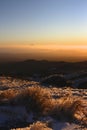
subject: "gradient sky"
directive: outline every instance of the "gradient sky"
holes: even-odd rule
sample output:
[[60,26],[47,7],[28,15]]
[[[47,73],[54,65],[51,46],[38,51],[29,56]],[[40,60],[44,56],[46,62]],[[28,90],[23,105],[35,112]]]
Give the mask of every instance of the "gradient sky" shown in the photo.
[[73,46],[73,47],[78,45],[79,46],[75,48],[85,48],[87,45],[87,0],[0,0],[0,52],[1,50],[5,52],[7,47],[8,52],[11,48],[11,46],[15,49],[29,45],[29,50],[31,45],[32,46],[34,47],[32,48],[39,47],[39,45],[49,45],[48,48],[50,48],[50,45],[56,45],[56,47],[62,46],[63,48],[66,46],[68,47],[69,45]]

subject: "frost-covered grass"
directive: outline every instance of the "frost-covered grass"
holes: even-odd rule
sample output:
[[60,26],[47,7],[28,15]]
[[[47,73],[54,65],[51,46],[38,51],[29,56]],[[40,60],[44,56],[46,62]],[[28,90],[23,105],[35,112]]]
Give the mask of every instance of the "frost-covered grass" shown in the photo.
[[[1,79],[0,80],[1,87],[5,86],[7,81],[8,81],[8,89],[0,91],[0,120],[3,116],[3,121],[5,117],[9,123],[10,123],[9,119],[13,121],[13,125],[14,123],[14,119],[17,123],[18,125],[18,120],[24,122],[26,125],[26,122],[29,122],[29,130],[46,130],[44,129],[49,130],[53,129],[53,122],[52,121],[48,123],[47,122],[48,120],[43,121],[43,118],[49,117],[60,122],[64,122],[79,123],[79,125],[83,125],[82,124],[86,127],[87,127],[87,90],[84,91],[76,89],[67,88],[61,89],[63,88],[57,88],[53,87],[49,88],[42,86],[33,81],[32,82],[23,80],[13,79],[14,83],[14,85],[12,84],[11,86],[11,78],[6,78],[6,82],[5,80],[5,76],[3,80],[3,78]],[[84,93],[85,97],[81,95]],[[30,113],[32,113],[32,116],[30,116]],[[31,85],[27,86],[29,85],[27,84],[33,84]],[[18,85],[17,89],[15,86],[17,86]],[[50,128],[49,126],[48,124],[50,124]],[[6,120],[5,121],[4,123],[6,123]],[[26,128],[27,130],[27,125]],[[25,84],[25,88],[24,86]]]
[[[87,124],[87,111],[86,110],[83,103],[83,99],[82,99],[78,97],[76,97],[72,95],[67,95],[63,97],[61,97],[57,99],[53,99],[50,94],[49,91],[48,91],[44,88],[37,86],[35,87],[33,87],[26,89],[16,96],[16,103],[21,104],[26,106],[26,108],[29,112],[31,109],[34,113],[35,112],[40,116],[48,116],[48,115],[53,117],[59,120],[64,120],[68,119],[69,121],[73,120],[72,121],[76,119],[76,120],[83,121],[83,123]],[[85,118],[86,120],[84,120]]]

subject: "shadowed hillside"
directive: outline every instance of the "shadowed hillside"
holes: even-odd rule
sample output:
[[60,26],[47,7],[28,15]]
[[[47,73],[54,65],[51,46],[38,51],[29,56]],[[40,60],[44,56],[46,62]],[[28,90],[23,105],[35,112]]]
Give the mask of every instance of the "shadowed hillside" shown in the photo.
[[33,76],[38,75],[43,76],[47,76],[51,74],[66,73],[78,71],[87,71],[87,62],[76,62],[72,63],[68,62],[56,62],[41,60],[42,61],[34,60],[25,60],[27,61],[19,62],[14,62],[4,63],[0,63],[0,75],[4,75],[17,76],[22,76],[20,77],[25,76]]

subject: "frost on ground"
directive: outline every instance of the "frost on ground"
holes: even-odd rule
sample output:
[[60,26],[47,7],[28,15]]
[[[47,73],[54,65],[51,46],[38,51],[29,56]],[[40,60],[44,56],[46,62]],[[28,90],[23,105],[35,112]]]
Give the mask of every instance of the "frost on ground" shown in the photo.
[[41,86],[38,82],[15,79],[10,77],[0,77],[0,129],[4,129],[9,130],[7,129],[15,130],[13,129],[20,130],[75,130],[73,129],[82,130],[86,130],[87,128],[87,89],[73,89],[68,87],[64,88],[60,88],[52,87],[48,88],[44,86]]

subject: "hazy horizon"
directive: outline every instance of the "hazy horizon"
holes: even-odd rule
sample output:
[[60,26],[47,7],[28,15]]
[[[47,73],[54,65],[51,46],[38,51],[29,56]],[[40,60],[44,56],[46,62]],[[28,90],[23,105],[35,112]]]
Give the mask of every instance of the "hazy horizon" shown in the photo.
[[50,48],[49,45],[37,45],[39,46],[32,44],[34,45],[25,45],[27,46],[21,45],[18,49],[18,45],[17,48],[15,45],[15,47],[11,45],[9,46],[0,47],[1,51],[0,52],[0,62],[16,61],[21,61],[30,59],[41,60],[56,61],[66,61],[75,62],[87,60],[87,55],[86,46],[64,46],[66,47],[62,46],[54,45],[50,45]]
[[87,12],[87,1],[85,0],[72,0],[74,1],[66,0],[42,0],[24,0],[7,0],[1,0],[0,3],[0,56],[0,61],[13,61],[17,60],[17,61],[21,60],[34,59],[60,61],[80,61],[87,60],[87,16],[86,18]]

